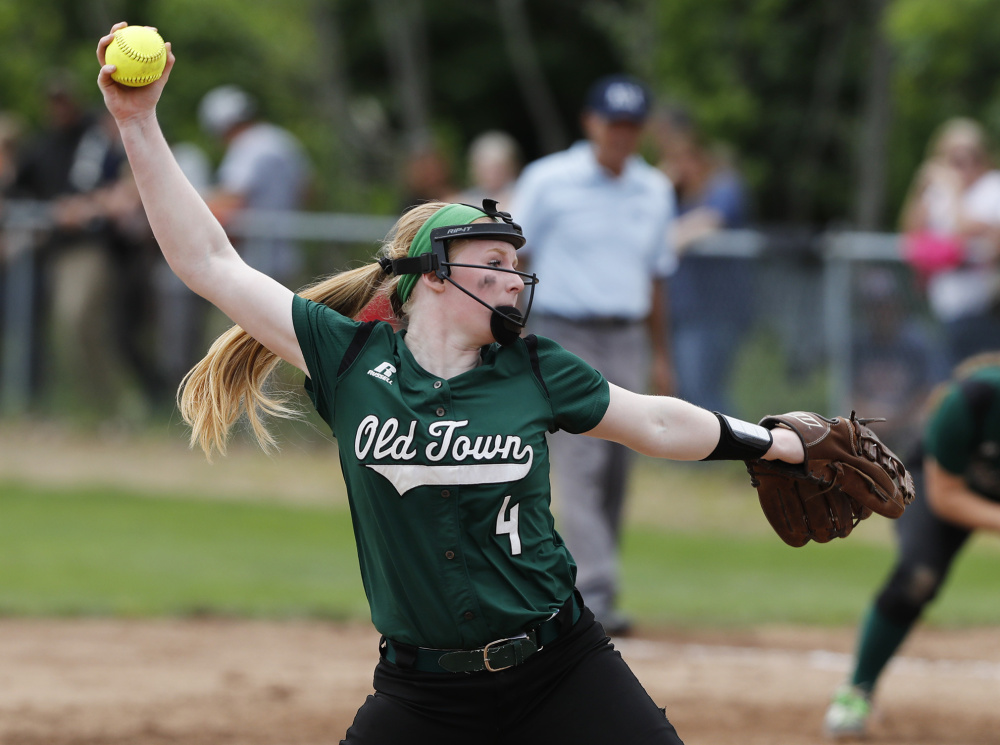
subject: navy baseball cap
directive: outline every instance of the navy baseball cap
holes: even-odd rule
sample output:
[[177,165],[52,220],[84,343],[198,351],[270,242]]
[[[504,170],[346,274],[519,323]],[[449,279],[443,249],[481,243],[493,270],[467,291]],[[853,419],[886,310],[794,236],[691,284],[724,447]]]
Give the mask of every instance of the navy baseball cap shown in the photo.
[[644,84],[632,76],[619,74],[602,77],[593,84],[588,94],[586,109],[610,120],[640,122],[647,118],[650,108],[650,95]]

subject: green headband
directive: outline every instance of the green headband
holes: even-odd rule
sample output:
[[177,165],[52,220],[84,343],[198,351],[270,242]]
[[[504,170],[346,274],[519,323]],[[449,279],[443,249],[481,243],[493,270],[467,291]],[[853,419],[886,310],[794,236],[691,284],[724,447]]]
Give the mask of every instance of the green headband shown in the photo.
[[[411,243],[408,253],[408,257],[417,257],[432,251],[431,232],[434,228],[456,225],[466,225],[487,216],[483,210],[463,204],[449,204],[437,211],[421,226]],[[405,274],[400,276],[397,286],[397,293],[401,303],[405,303],[416,284],[419,274]]]

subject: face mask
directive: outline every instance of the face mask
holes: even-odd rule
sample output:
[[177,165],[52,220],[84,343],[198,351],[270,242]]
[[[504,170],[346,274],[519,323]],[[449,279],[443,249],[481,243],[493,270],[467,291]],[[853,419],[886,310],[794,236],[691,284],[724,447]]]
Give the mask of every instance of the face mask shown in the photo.
[[[491,310],[491,331],[496,341],[502,345],[508,345],[514,342],[526,326],[538,280],[536,275],[511,269],[449,262],[447,256],[448,244],[454,240],[502,240],[519,249],[525,243],[520,226],[514,223],[509,213],[497,211],[495,200],[483,199],[483,209],[459,204],[446,206],[433,215],[419,230],[413,241],[407,258],[394,260],[380,259],[379,263],[385,270],[401,276],[398,291],[402,303],[406,301],[419,275],[433,271],[442,281],[447,281],[477,302]],[[527,305],[524,313],[514,306],[493,307],[456,282],[451,277],[451,267],[470,267],[515,274],[522,278],[526,287],[531,288]],[[493,223],[472,223],[485,215],[493,219]],[[456,219],[464,219],[466,224],[449,224]]]

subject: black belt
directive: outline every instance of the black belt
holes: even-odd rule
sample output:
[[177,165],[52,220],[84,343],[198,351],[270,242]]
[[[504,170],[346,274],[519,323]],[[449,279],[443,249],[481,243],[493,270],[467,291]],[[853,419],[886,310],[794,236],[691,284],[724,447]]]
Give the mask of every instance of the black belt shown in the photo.
[[417,647],[382,638],[379,650],[386,660],[401,667],[414,669],[426,672],[475,672],[482,671],[497,672],[522,664],[527,658],[554,641],[577,622],[580,616],[581,604],[575,592],[555,616],[517,636],[495,640],[479,648],[468,650],[437,649]]

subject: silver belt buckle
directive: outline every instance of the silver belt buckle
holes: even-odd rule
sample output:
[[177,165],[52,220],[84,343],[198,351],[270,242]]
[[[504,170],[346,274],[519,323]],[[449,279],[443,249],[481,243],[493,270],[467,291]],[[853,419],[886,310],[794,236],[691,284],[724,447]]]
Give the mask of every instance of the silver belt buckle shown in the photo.
[[527,639],[527,634],[523,633],[515,637],[499,639],[490,642],[485,645],[483,649],[483,657],[485,669],[490,672],[497,672],[508,669],[514,666],[513,664],[500,667],[493,667],[490,662],[488,655],[491,648],[502,644],[520,639]]

